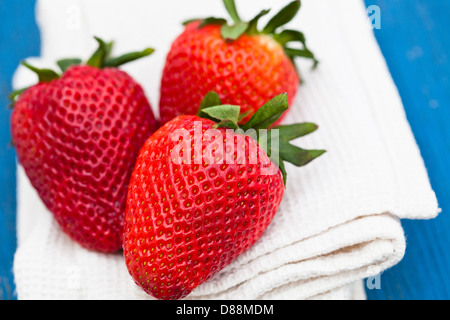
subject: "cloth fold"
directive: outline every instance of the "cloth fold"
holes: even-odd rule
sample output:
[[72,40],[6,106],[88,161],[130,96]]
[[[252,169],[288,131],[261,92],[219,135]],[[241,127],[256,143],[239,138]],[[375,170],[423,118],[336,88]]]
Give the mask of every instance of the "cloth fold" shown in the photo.
[[[429,182],[427,172],[405,115],[401,100],[369,24],[363,1],[304,0],[300,14],[290,23],[289,28],[302,30],[321,63],[317,70],[311,70],[309,61],[300,61],[299,66],[304,81],[285,123],[314,122],[320,127],[317,132],[296,142],[304,148],[322,148],[328,150],[325,155],[304,168],[287,165],[288,181],[284,199],[271,225],[256,244],[213,278],[196,289],[186,299],[340,299],[361,298],[363,294],[361,279],[377,275],[400,261],[405,253],[405,238],[399,219],[432,219],[439,213],[437,201]],[[33,60],[40,66],[52,66],[48,62],[67,56],[86,56],[96,47],[91,35],[116,40],[118,53],[150,45],[158,50],[153,57],[123,67],[142,84],[157,115],[159,84],[165,57],[172,41],[181,31],[180,21],[195,17],[226,16],[219,1],[195,0],[189,2],[169,0],[156,4],[150,1],[136,0],[132,2],[112,1],[105,7],[102,0],[39,0],[37,14],[42,36],[42,57]],[[18,299],[152,299],[136,286],[128,274],[121,253],[108,255],[87,251],[63,234],[30,185],[22,169],[18,164],[18,245],[14,265]],[[260,0],[257,9],[252,1],[238,1],[239,10],[249,19],[261,9],[272,7],[274,13],[285,4],[267,0]],[[15,87],[27,86],[34,79],[20,67],[15,76]]]

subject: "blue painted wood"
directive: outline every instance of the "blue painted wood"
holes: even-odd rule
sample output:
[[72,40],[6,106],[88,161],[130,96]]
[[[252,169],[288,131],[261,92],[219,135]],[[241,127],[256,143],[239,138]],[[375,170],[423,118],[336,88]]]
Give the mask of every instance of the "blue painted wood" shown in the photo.
[[437,219],[429,221],[402,221],[407,240],[407,247],[404,259],[396,266],[384,272],[381,276],[381,290],[366,290],[369,299],[450,299],[450,205],[450,29],[450,0],[416,0],[412,1],[396,0],[365,0],[367,5],[378,5],[381,9],[381,29],[374,31],[403,100],[407,115],[427,167],[432,185],[437,195],[442,212]]
[[[437,219],[430,221],[402,221],[408,241],[406,255],[402,262],[381,274],[381,290],[367,290],[368,299],[450,299],[450,250],[450,218],[447,213],[450,208],[450,129],[450,80],[450,63],[448,55],[450,51],[450,1],[446,0],[365,0],[367,5],[378,5],[381,9],[381,30],[374,30],[402,97],[409,120],[429,171],[431,182],[436,192],[443,212]],[[15,175],[14,150],[9,147],[9,121],[10,111],[6,109],[8,93],[11,89],[11,77],[19,61],[26,57],[39,54],[39,35],[34,18],[34,8],[35,0],[16,0],[12,1],[0,0],[0,164],[1,168],[0,173],[0,299],[15,299],[13,276],[11,271],[13,255],[16,247],[15,226],[16,201],[15,196]]]
[[34,12],[35,0],[12,1],[0,0],[0,169],[0,295],[0,299],[7,300],[16,298],[12,269],[13,256],[16,249],[16,188],[15,165],[15,155],[14,150],[10,145],[9,121],[10,115],[8,95],[11,90],[11,78],[20,60],[30,56],[39,56],[40,42],[38,30],[34,18]]

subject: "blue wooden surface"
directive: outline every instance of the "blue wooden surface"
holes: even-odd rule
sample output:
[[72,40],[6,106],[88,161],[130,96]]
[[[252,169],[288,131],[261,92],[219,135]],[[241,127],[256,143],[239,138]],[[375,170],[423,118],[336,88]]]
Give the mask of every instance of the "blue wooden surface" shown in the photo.
[[[381,276],[381,289],[366,290],[369,299],[450,299],[450,218],[447,213],[450,208],[450,63],[449,59],[450,47],[450,0],[365,0],[367,5],[378,5],[381,9],[381,30],[374,30],[404,102],[407,115],[429,171],[431,182],[437,194],[440,206],[444,210],[437,219],[429,221],[402,221],[407,238],[407,248],[405,258],[396,266],[384,272]],[[7,95],[11,88],[11,77],[17,65],[22,58],[39,55],[39,35],[34,18],[34,0],[0,0],[0,189],[0,299],[15,299],[13,276],[11,269],[16,243],[15,228],[16,218],[14,150],[8,146],[10,141],[9,126],[10,111],[6,107],[8,103]]]

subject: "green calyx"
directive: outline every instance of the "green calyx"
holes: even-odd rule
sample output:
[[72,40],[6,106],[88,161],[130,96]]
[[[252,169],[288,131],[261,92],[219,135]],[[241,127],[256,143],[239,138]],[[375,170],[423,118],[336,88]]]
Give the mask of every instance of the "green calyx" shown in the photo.
[[[84,64],[93,67],[101,69],[110,67],[115,68],[119,67],[125,64],[151,55],[155,50],[151,48],[147,48],[142,51],[132,52],[116,57],[112,57],[112,53],[114,42],[109,42],[107,43],[98,37],[94,37],[98,44],[98,48],[94,53]],[[48,82],[58,79],[71,67],[77,65],[82,65],[83,63],[82,59],[76,58],[69,58],[57,61],[57,64],[62,73],[57,72],[49,69],[40,69],[33,66],[24,61],[21,64],[37,74],[39,83]],[[17,90],[12,92],[9,97],[13,104],[16,99],[28,88]]]
[[272,127],[272,126],[281,116],[289,108],[288,103],[287,94],[282,94],[277,96],[258,109],[248,122],[241,126],[238,125],[239,120],[246,116],[240,113],[240,107],[235,105],[222,105],[220,97],[217,93],[212,91],[205,96],[198,111],[197,116],[217,122],[214,128],[221,128],[232,129],[236,132],[251,136],[263,148],[273,163],[278,166],[282,173],[285,186],[287,177],[284,162],[288,162],[298,167],[304,166],[325,153],[325,150],[307,150],[291,144],[291,141],[309,134],[317,130],[318,126],[312,123],[302,123]]
[[90,57],[86,64],[90,66],[99,68],[114,67],[119,67],[127,63],[146,57],[150,55],[154,52],[154,48],[147,48],[142,51],[131,52],[118,57],[111,57],[113,46],[113,42],[106,43],[101,39],[95,36],[95,40],[98,42],[99,46],[95,53]]
[[[186,21],[185,24],[195,21],[201,20],[199,28],[209,25],[221,25],[221,34],[224,40],[230,42],[235,41],[244,34],[253,35],[258,35],[262,34],[269,35],[283,47],[286,54],[293,62],[296,57],[301,57],[313,60],[313,68],[317,67],[319,62],[307,46],[305,37],[302,32],[294,30],[278,30],[292,20],[297,14],[301,7],[301,1],[297,0],[293,1],[286,6],[273,16],[262,30],[257,29],[260,18],[269,14],[270,10],[263,10],[248,22],[242,21],[238,13],[234,0],[223,0],[226,9],[233,21],[233,24],[228,24],[227,20],[222,18],[211,17],[204,19],[195,19]],[[293,44],[300,44],[297,48],[290,46]]]

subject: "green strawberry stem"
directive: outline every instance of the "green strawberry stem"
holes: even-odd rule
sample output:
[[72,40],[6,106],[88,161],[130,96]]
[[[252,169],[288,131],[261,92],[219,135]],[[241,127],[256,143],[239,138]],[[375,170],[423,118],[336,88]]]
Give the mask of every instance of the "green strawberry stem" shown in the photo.
[[147,48],[142,51],[128,53],[118,57],[109,59],[104,62],[104,66],[107,67],[118,67],[130,62],[137,60],[150,55],[155,51],[153,48]]
[[[220,25],[222,38],[227,42],[231,42],[240,38],[243,34],[254,35],[265,34],[273,37],[284,49],[287,56],[292,60],[295,66],[295,57],[301,57],[313,60],[313,68],[316,68],[319,62],[309,48],[307,47],[305,37],[300,31],[292,30],[285,30],[279,31],[279,29],[291,21],[301,9],[301,0],[295,0],[290,3],[279,11],[276,15],[272,17],[263,29],[259,32],[258,25],[260,18],[268,14],[271,10],[263,10],[256,15],[253,19],[248,22],[242,21],[238,13],[234,0],[223,0],[224,5],[233,22],[232,24],[228,24],[226,19],[213,17],[209,17],[205,19],[192,19],[184,22],[185,25],[194,21],[201,20],[199,28],[209,25]],[[290,45],[295,43],[300,44],[301,48],[292,48]]]
[[[100,69],[110,67],[116,68],[133,61],[149,56],[154,52],[154,48],[147,48],[142,51],[127,53],[117,57],[111,57],[114,43],[112,41],[107,43],[100,38],[94,37],[98,44],[99,45],[97,49],[90,58],[86,61],[85,65],[95,67]],[[50,69],[40,69],[35,67],[24,61],[20,63],[38,75],[38,83],[49,82],[60,78],[62,74]],[[57,61],[57,64],[63,74],[71,67],[77,65],[82,65],[83,63],[82,59],[76,58],[68,58]],[[21,94],[30,87],[26,87],[12,92],[9,96],[11,102],[11,107],[13,107],[15,102]]]
[[59,67],[62,71],[63,72],[67,71],[71,66],[76,65],[80,65],[82,62],[82,60],[78,58],[67,58],[69,59],[64,59],[57,61],[57,63]]
[[246,32],[250,35],[257,35],[260,33],[258,29],[258,25],[259,19],[266,15],[270,13],[270,10],[263,10],[249,22],[248,28]]
[[[54,71],[49,69],[40,69],[33,66],[29,64],[25,61],[22,61],[21,64],[27,68],[35,73],[38,77],[38,79],[39,83],[44,82],[50,82],[53,80],[57,79],[61,76],[60,75]],[[28,87],[24,88],[12,91],[9,95],[9,100],[10,98],[11,103],[8,107],[12,109],[14,106],[14,101],[25,91],[30,88]]]
[[[288,162],[298,167],[304,166],[325,153],[325,150],[306,150],[291,144],[291,141],[309,134],[317,130],[318,126],[312,123],[301,123],[289,125],[284,125],[271,128],[271,127],[289,107],[288,104],[287,94],[282,94],[275,97],[260,108],[250,119],[247,123],[239,128],[238,122],[240,118],[240,107],[233,105],[222,105],[219,95],[215,92],[209,92],[204,98],[199,108],[197,115],[203,118],[209,119],[217,123],[214,127],[238,130],[243,133],[250,132],[249,136],[256,140],[260,146],[264,149],[274,164],[276,164],[282,172],[285,185],[287,177],[284,162]],[[278,139],[278,143],[272,144],[272,138]],[[261,140],[267,142],[261,144]],[[256,138],[254,135],[256,130]]]

